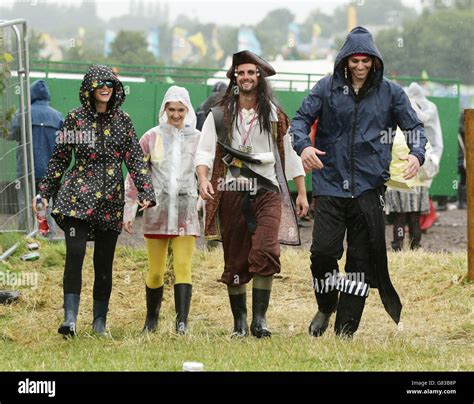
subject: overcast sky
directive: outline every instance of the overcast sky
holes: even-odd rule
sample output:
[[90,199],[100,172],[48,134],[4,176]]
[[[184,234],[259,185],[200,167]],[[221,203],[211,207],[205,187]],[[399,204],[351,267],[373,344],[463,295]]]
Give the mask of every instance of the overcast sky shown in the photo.
[[194,2],[184,1],[179,1],[170,3],[170,16],[173,21],[180,14],[185,12],[191,16],[196,16],[201,22],[214,22],[218,21],[222,24],[236,25],[245,24],[255,24],[262,20],[265,15],[271,10],[279,8],[289,8],[296,18],[296,22],[303,22],[309,13],[316,8],[319,8],[327,13],[332,13],[334,9],[342,4],[348,3],[348,0],[339,0],[331,1],[327,0],[299,1],[266,0],[266,1],[259,0],[255,1],[251,0],[240,0],[238,1],[198,1]]
[[[169,3],[170,17],[173,23],[179,14],[185,14],[191,17],[196,17],[199,21],[204,23],[211,22],[229,25],[254,24],[258,22],[270,11],[277,8],[289,8],[296,17],[296,22],[300,23],[305,20],[309,12],[317,8],[324,12],[329,13],[342,4],[346,4],[351,1],[358,6],[363,6],[364,0],[285,0],[240,0],[236,1],[212,0],[201,1],[175,0],[166,1],[160,0],[144,0],[150,2]],[[130,0],[96,0],[100,17],[105,20],[129,13]],[[58,3],[58,0],[1,0],[5,4],[12,4],[19,1],[23,1],[40,3],[45,2]],[[422,0],[401,0],[405,4],[420,9]],[[60,1],[60,3],[80,4],[81,0]]]
[[[317,8],[326,13],[331,14],[336,7],[351,2],[363,6],[364,0],[247,0],[233,0],[229,1],[221,0],[192,1],[186,0],[173,0],[168,2],[170,9],[170,18],[174,22],[178,15],[185,14],[191,17],[196,17],[200,21],[204,23],[211,22],[222,24],[236,25],[247,24],[251,25],[259,22],[269,11],[279,8],[289,8],[296,18],[296,22],[300,23],[305,20],[309,12]],[[119,13],[127,13],[129,9],[129,2],[124,0],[97,0],[99,11],[104,10],[111,10],[107,7],[114,2],[114,11]],[[421,0],[402,0],[403,3],[413,7],[421,4]],[[122,3],[118,8],[123,11],[116,10],[115,4]],[[157,1],[163,3],[163,1]]]

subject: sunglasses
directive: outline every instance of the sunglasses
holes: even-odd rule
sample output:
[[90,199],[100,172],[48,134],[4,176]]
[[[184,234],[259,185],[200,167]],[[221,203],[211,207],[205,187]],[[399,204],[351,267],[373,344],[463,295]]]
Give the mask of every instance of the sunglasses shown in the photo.
[[114,82],[112,81],[99,81],[96,86],[95,89],[99,89],[105,87],[103,86],[107,86],[109,88],[113,88],[114,86]]

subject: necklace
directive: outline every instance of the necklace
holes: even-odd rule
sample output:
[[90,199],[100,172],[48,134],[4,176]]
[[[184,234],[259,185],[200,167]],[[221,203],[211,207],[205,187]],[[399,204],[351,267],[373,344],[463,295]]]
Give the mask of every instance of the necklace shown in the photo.
[[257,112],[255,111],[251,120],[249,126],[248,130],[246,132],[243,122],[243,115],[241,111],[239,109],[240,124],[243,134],[243,145],[239,146],[240,150],[244,152],[249,153],[252,151],[252,146],[246,144],[249,139],[249,137],[257,117]]

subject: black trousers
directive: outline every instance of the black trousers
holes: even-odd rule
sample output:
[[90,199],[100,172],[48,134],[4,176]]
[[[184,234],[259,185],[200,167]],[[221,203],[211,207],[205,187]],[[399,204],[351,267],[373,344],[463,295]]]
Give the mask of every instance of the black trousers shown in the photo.
[[[66,218],[64,223],[65,225],[64,229],[66,242],[66,255],[65,268],[63,280],[63,289],[65,294],[80,294],[82,283],[82,268],[86,249],[88,229],[91,224],[85,221],[73,218]],[[95,278],[94,279],[93,296],[94,300],[108,301],[110,297],[112,288],[112,271],[115,248],[119,233],[112,230],[101,231],[100,229],[95,229],[95,241],[93,261]]]
[[[367,224],[356,198],[342,198],[327,196],[316,197],[316,204],[311,252],[311,269],[316,297],[320,311],[327,313],[333,312],[337,304],[339,291],[357,296],[366,297],[368,293],[370,282],[367,278],[368,267],[370,263],[370,257],[369,232]],[[343,243],[347,231],[347,254],[345,267],[346,277],[342,278],[339,274],[338,260],[342,257],[344,250]]]

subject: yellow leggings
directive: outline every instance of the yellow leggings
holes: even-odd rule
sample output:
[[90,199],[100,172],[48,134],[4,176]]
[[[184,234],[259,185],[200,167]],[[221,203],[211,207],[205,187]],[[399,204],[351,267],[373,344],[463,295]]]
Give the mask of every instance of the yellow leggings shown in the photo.
[[166,268],[169,242],[173,252],[173,266],[175,277],[175,284],[184,283],[191,284],[191,263],[196,241],[195,236],[177,236],[179,237],[164,239],[155,239],[145,238],[148,252],[149,268],[146,279],[146,285],[150,288],[154,289],[163,286],[164,282],[164,275]]

